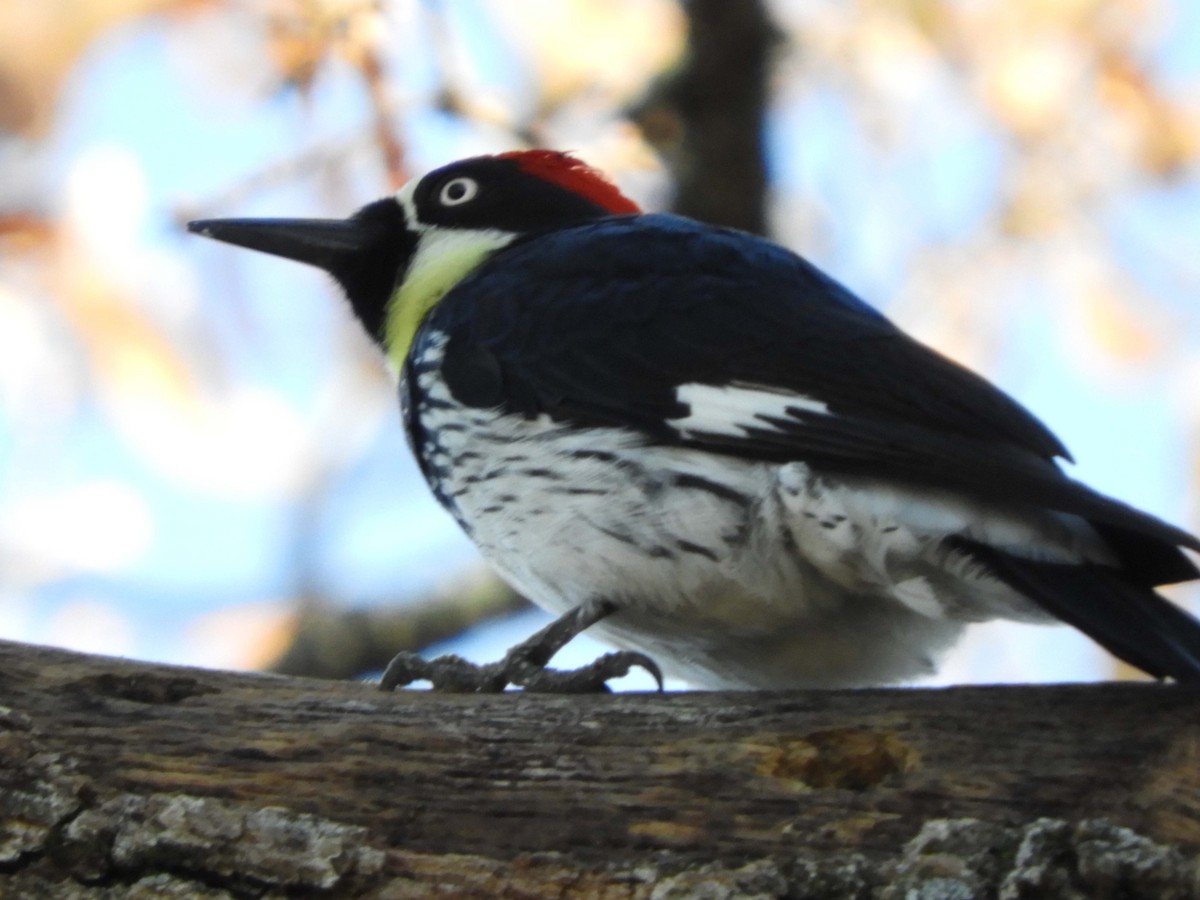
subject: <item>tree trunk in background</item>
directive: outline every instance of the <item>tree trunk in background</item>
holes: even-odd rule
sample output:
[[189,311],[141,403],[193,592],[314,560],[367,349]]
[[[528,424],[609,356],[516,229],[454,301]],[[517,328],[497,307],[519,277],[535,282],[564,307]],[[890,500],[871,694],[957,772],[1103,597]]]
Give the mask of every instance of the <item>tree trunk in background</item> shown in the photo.
[[767,227],[766,204],[767,183],[763,141],[771,52],[779,36],[760,0],[731,3],[726,0],[689,0],[683,4],[689,23],[688,48],[678,68],[662,76],[630,114],[650,143],[659,150],[674,176],[676,191],[672,207],[677,213],[711,223],[765,235]]
[[1135,685],[592,696],[383,694],[363,685],[154,666],[0,642],[0,897],[423,897],[436,888],[467,897],[641,897],[740,896],[845,897],[1180,898],[1196,896],[1200,839],[1200,691],[1173,686]]

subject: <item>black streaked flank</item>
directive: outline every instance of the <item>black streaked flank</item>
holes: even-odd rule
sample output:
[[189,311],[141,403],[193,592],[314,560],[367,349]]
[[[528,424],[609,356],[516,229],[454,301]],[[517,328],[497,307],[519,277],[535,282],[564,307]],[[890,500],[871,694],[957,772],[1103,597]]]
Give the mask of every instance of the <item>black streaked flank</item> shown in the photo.
[[683,473],[675,476],[673,482],[675,487],[705,491],[723,500],[739,504],[748,505],[751,501],[750,497],[730,487],[692,473]]
[[556,481],[563,481],[565,476],[562,473],[546,468],[523,469],[520,473],[523,476],[536,479],[542,479]]
[[680,540],[675,543],[676,548],[684,552],[703,556],[717,563],[721,559],[716,552],[710,549],[686,540]]
[[614,529],[601,526],[596,526],[599,532],[606,535],[611,538],[625,544],[636,547],[637,543],[631,535]]
[[594,460],[602,462],[617,462],[619,458],[616,454],[611,452],[591,449],[585,450],[576,449],[569,452],[570,458],[580,460]]

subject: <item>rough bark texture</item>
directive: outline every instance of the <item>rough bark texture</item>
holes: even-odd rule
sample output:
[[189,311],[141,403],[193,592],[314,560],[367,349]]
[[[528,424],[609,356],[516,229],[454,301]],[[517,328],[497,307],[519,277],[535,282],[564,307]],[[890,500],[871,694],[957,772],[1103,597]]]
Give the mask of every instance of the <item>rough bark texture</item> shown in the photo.
[[381,694],[370,686],[160,667],[0,642],[0,897],[425,897],[435,888],[458,896],[970,898],[1194,897],[1200,893],[1200,691],[1171,686],[1129,685],[789,693],[580,696]]

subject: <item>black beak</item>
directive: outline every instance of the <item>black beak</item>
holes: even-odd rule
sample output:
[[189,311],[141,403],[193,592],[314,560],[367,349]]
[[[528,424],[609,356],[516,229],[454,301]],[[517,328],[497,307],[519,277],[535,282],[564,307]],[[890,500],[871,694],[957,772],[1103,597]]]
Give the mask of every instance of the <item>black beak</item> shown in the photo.
[[224,242],[319,267],[333,276],[341,286],[357,316],[371,336],[382,343],[386,310],[395,287],[403,277],[417,246],[417,235],[407,229],[403,209],[394,199],[388,198],[368,205],[346,220],[310,219],[215,219],[191,221],[187,226],[189,231]]
[[378,242],[379,230],[375,223],[354,218],[346,220],[320,219],[213,219],[188,222],[188,231],[227,243],[313,265],[332,273],[343,271],[359,254],[365,254]]

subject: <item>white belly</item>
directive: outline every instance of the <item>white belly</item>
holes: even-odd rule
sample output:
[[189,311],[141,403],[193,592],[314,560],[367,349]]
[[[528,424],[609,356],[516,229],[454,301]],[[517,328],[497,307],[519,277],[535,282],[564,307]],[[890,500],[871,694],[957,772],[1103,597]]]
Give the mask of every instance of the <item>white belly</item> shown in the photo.
[[948,535],[961,534],[1018,552],[1054,559],[1103,558],[1082,520],[1041,512],[984,510],[954,496],[894,485],[819,477],[803,463],[778,465],[718,456],[696,450],[646,445],[640,436],[615,429],[582,429],[544,419],[531,421],[483,410],[453,409],[454,429],[437,430],[438,410],[429,410],[425,425],[438,435],[431,463],[453,473],[439,485],[446,503],[501,574],[532,601],[557,614],[593,597],[608,598],[622,610],[592,629],[600,638],[653,655],[666,672],[701,686],[766,688],[856,686],[908,680],[930,673],[966,623],[1001,617],[1036,621],[1046,617],[1032,604],[941,542]]

